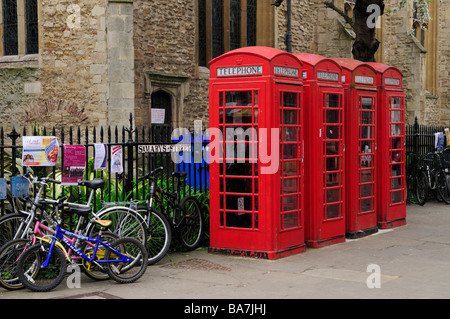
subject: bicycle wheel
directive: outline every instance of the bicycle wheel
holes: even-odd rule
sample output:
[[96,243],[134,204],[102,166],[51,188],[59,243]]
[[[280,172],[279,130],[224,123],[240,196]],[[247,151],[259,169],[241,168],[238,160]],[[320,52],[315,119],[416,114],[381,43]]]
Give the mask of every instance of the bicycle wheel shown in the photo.
[[[112,222],[111,226],[109,226],[109,229],[120,237],[128,237],[135,238],[141,242],[141,243],[145,244],[147,240],[147,233],[145,220],[143,218],[138,212],[122,206],[115,207],[111,207],[97,213],[98,218],[102,220],[111,220]],[[100,232],[100,227],[92,223],[88,227],[88,234],[92,234]]]
[[[108,273],[111,278],[120,283],[130,283],[136,281],[145,273],[148,263],[147,261],[148,257],[145,247],[141,242],[133,238],[120,238],[110,245],[112,249],[107,249],[105,255],[105,260],[111,261],[106,264],[106,268]],[[131,262],[127,263],[121,262],[122,258],[113,251],[113,249],[131,258]]]
[[188,196],[183,198],[180,205],[183,211],[183,219],[178,229],[181,242],[185,249],[189,250],[193,250],[197,248],[200,244],[202,238],[203,232],[203,219],[201,211],[200,205],[196,198],[192,196]]
[[15,239],[2,246],[0,249],[0,286],[8,290],[15,290],[22,289],[24,286],[19,279],[17,271],[17,264],[18,260],[23,252],[30,247],[31,243],[28,239]]
[[444,172],[440,171],[436,173],[436,185],[437,191],[439,194],[441,198],[446,204],[450,204],[450,190],[448,186],[447,188],[447,181]]
[[24,234],[24,230],[26,226],[27,218],[29,216],[17,213],[12,214],[8,214],[0,218],[0,247],[6,244],[10,241],[14,239],[24,238],[26,234]]
[[66,273],[66,260],[62,251],[55,246],[53,250],[47,267],[41,268],[43,262],[46,261],[50,248],[50,244],[46,243],[39,243],[26,250],[19,259],[17,269],[18,275],[20,280],[24,285],[26,287],[35,292],[44,292],[49,291],[59,285],[62,281]]
[[[148,257],[148,264],[151,265],[156,263],[162,259],[167,253],[170,247],[172,236],[172,232],[171,227],[167,219],[161,212],[151,208],[151,213],[150,222],[147,228],[147,241],[145,246],[147,251]],[[146,208],[140,208],[138,211],[141,215],[146,216],[148,213]]]
[[425,173],[426,172],[420,171],[416,177],[416,190],[415,188],[416,193],[416,197],[419,205],[423,206],[426,203],[428,194],[428,188],[427,177]]
[[[110,278],[108,274],[104,271],[95,265],[95,263],[90,263],[86,260],[82,258],[82,269],[85,274],[90,278],[98,281],[105,280]],[[103,232],[101,239],[104,243],[110,244],[120,238],[116,234],[109,232]],[[81,250],[82,252],[90,258],[94,252],[95,246],[89,243],[83,242]],[[96,260],[104,259],[104,256],[106,252],[104,248],[100,244],[96,253]],[[93,236],[94,238],[98,237],[98,234]]]

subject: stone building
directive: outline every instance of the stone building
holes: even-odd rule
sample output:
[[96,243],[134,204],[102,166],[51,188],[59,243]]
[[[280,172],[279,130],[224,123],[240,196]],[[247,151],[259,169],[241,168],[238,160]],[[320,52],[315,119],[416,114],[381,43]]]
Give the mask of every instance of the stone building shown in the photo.
[[[229,50],[245,46],[260,45],[287,50],[286,37],[290,20],[293,52],[317,53],[329,57],[351,57],[352,31],[335,11],[325,7],[324,0],[292,0],[292,11],[289,18],[286,1],[279,7],[271,5],[273,0],[178,0],[174,1],[152,0],[0,0],[0,111],[3,126],[22,125],[63,125],[116,126],[128,125],[129,113],[134,115],[137,126],[163,122],[178,126],[193,126],[193,120],[203,120],[204,126],[208,125],[208,61]],[[409,16],[414,4],[412,0],[409,8],[381,17],[377,34],[382,43],[377,53],[377,61],[396,66],[404,73],[407,96],[408,121],[412,122],[416,115],[421,123],[450,124],[449,90],[450,38],[450,8],[447,2],[433,1],[430,7],[433,20],[428,22],[428,30],[422,32],[418,26],[415,38],[407,37],[407,30],[415,23]],[[335,5],[351,14],[353,4],[351,0],[334,0]],[[387,8],[394,6],[397,0],[386,0]]]

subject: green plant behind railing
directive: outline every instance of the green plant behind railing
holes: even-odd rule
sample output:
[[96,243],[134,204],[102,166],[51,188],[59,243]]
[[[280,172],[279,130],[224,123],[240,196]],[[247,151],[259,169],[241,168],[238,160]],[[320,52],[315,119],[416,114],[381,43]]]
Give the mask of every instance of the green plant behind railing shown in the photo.
[[[87,169],[84,176],[84,180],[92,180],[96,178],[101,178],[106,181],[103,190],[97,190],[93,199],[93,203],[96,203],[94,208],[97,212],[102,206],[102,202],[125,202],[131,199],[132,192],[126,193],[122,184],[118,179],[109,176],[108,171],[93,170],[93,159],[89,159],[88,162]],[[91,190],[85,187],[73,186],[63,186],[59,184],[52,184],[46,189],[46,193],[50,196],[53,196],[53,191],[55,194],[55,198],[57,198],[68,195],[71,202],[87,203],[91,192]],[[60,181],[62,177],[62,172],[58,169],[53,176],[53,172],[50,176]]]

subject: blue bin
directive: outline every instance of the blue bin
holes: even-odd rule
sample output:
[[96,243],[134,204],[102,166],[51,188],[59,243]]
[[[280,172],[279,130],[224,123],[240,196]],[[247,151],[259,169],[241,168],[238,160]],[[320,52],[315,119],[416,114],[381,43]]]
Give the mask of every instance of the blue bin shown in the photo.
[[[180,160],[176,167],[178,171],[184,171],[188,173],[186,179],[186,184],[198,190],[203,190],[209,189],[209,137],[202,134],[201,137],[201,142],[199,134],[193,137],[191,136],[191,146],[190,162],[184,160],[186,154],[180,153]],[[201,153],[197,157],[198,162],[195,162],[195,157],[194,155],[198,148],[197,143],[201,143]],[[177,143],[183,139],[174,139],[174,143]],[[201,157],[201,163],[199,160]]]

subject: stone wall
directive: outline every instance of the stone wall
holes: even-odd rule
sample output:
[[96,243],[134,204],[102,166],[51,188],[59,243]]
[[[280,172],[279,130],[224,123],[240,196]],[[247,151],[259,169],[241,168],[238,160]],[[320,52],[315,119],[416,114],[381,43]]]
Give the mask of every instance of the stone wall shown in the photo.
[[[39,99],[44,101],[53,99],[56,97],[69,104],[76,105],[79,110],[83,112],[89,116],[81,124],[98,125],[107,125],[107,73],[106,22],[105,18],[106,6],[105,0],[78,0],[75,5],[73,1],[67,0],[58,1],[48,0],[42,0],[40,4],[41,12],[40,55],[39,53],[41,73],[40,79],[42,90]],[[80,119],[68,115],[63,111],[52,114],[56,125],[69,124],[77,125],[81,123]]]
[[[352,33],[345,24],[344,19],[333,10],[325,6],[323,0],[315,0],[313,9],[317,19],[313,19],[314,25],[314,53],[331,58],[335,57],[352,58],[352,52],[351,54],[353,40]],[[344,7],[344,1],[340,0],[338,1],[333,1],[337,7],[342,8]]]
[[[164,90],[170,94],[173,102],[174,125],[192,126],[194,120],[201,119],[207,126],[208,116],[208,89],[209,69],[197,66],[197,37],[196,0],[158,1],[134,0],[63,0],[40,0],[40,55],[13,57],[0,57],[0,112],[5,120],[1,124],[7,126],[37,123],[45,123],[50,126],[77,125],[128,125],[128,114],[134,111],[137,125],[150,125],[151,94],[159,90]],[[439,78],[437,99],[426,98],[424,88],[425,52],[418,42],[405,35],[409,25],[409,13],[406,9],[383,17],[383,54],[385,63],[398,67],[404,75],[404,85],[407,95],[407,117],[411,124],[417,115],[421,122],[438,122],[445,125],[450,122],[450,83],[449,79],[450,51],[450,4],[442,1],[439,12],[438,64]],[[320,54],[329,57],[351,57],[352,38],[341,19],[333,10],[326,8],[322,0],[292,0],[293,52],[307,52]],[[287,29],[286,0],[279,8],[271,7],[275,12],[275,27],[273,41],[275,47],[286,50],[285,37]],[[342,8],[344,0],[336,0],[335,4]],[[396,0],[386,0],[387,8]]]
[[40,90],[40,84],[39,80],[40,72],[36,62],[28,65],[23,65],[17,66],[17,62],[6,66],[6,63],[0,63],[0,106],[2,122],[1,126],[8,130],[12,128],[12,126],[19,126],[26,121],[28,117],[34,118],[37,114],[31,110],[23,108],[25,107],[23,106],[29,104]]
[[119,127],[123,126],[128,127],[129,123],[128,119],[130,114],[134,116],[135,103],[134,84],[134,45],[133,41],[134,25],[134,13],[132,1],[117,0],[113,1],[110,0],[106,13],[107,37],[107,88],[108,114],[108,124]]
[[440,6],[438,20],[439,18],[438,55],[438,93],[439,97],[440,123],[443,125],[450,125],[450,40],[450,3],[447,1],[443,1],[438,5]]
[[[314,34],[316,30],[315,23],[317,20],[317,11],[315,10],[316,6],[313,0],[299,0],[297,1],[291,1],[292,12],[291,15],[292,45],[292,49],[294,53],[298,53],[302,52],[307,53],[314,53],[317,45],[314,39]],[[276,8],[276,25],[277,31],[275,32],[276,38],[275,47],[282,50],[286,50],[287,49],[285,40],[287,31],[287,23],[288,19],[287,14],[287,5],[285,0],[284,2],[280,7]]]
[[149,111],[151,106],[151,94],[159,89],[164,89],[172,96],[174,108],[171,112],[174,116],[174,125],[181,125],[192,126],[194,119],[207,119],[208,102],[207,87],[196,83],[196,73],[197,69],[195,56],[196,48],[196,22],[195,1],[190,0],[168,1],[163,2],[157,1],[135,0],[134,4],[135,20],[134,39],[135,49],[135,83],[136,105],[136,124],[141,125],[146,125],[151,123]]
[[440,122],[441,116],[441,111],[439,107],[438,99],[437,97],[433,95],[428,93],[426,96],[425,110],[424,114],[425,114],[424,118],[422,119],[422,123],[425,124],[435,125]]
[[0,58],[0,108],[3,114],[8,114],[8,122],[13,125],[38,123],[57,127],[73,125],[107,126],[129,126],[129,114],[134,112],[134,86],[133,5],[131,0],[79,0],[75,2],[68,0],[57,1],[49,0],[41,0],[39,13],[40,29],[39,39],[40,50],[38,55]]
[[403,85],[406,95],[406,119],[409,124],[413,124],[416,116],[418,117],[419,123],[423,123],[424,111],[426,107],[425,90],[425,56],[426,52],[422,45],[414,38],[409,37],[407,34],[410,24],[409,12],[406,8],[395,13],[385,14],[384,18],[385,24],[385,34],[384,53],[385,63],[393,66],[397,68],[402,72],[403,78]]

